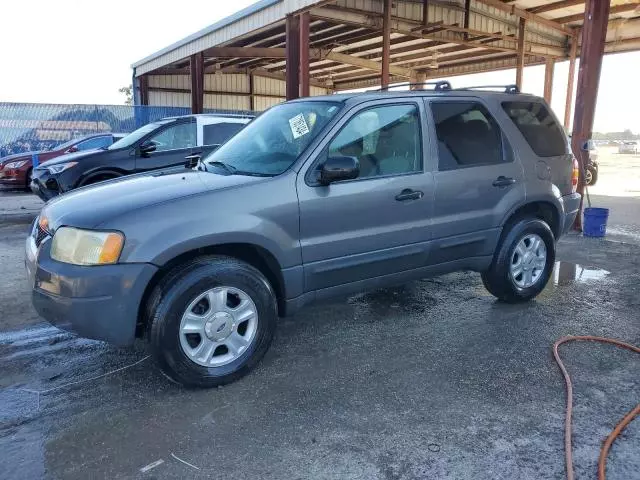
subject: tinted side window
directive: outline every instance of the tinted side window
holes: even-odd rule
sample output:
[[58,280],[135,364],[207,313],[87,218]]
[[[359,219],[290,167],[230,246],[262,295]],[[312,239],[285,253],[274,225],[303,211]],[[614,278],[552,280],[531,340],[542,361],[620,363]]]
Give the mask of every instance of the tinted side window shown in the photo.
[[418,108],[414,105],[393,105],[368,109],[355,115],[343,128],[330,144],[329,149],[329,156],[349,156],[356,157],[360,164],[360,178],[384,175],[408,173],[422,170],[422,162],[419,117]]
[[203,141],[204,145],[221,145],[243,128],[245,124],[237,123],[215,123],[217,124],[203,125]]
[[495,164],[504,162],[502,143],[502,133],[497,123],[485,107],[477,102],[433,102],[431,105],[438,142],[439,166],[440,171],[483,165]]
[[161,132],[151,137],[150,141],[156,145],[156,152],[178,149],[189,148],[196,145],[196,125],[193,121],[189,123],[182,123],[171,126],[165,129]]
[[105,136],[101,137],[95,137],[79,143],[77,146],[78,150],[81,151],[95,149],[104,147],[108,146],[112,144],[112,140],[110,136]]
[[567,150],[565,142],[565,136],[563,130],[557,123],[544,104],[537,102],[503,102],[502,107],[520,131],[534,152],[541,157],[547,157],[565,155]]

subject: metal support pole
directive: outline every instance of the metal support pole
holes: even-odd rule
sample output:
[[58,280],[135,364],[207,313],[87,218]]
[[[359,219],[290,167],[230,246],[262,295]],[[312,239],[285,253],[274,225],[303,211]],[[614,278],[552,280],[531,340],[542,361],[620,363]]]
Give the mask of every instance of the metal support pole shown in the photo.
[[525,60],[524,51],[525,44],[526,22],[525,18],[520,18],[519,21],[518,39],[517,48],[516,80],[516,84],[519,90],[522,90],[523,76],[523,72]]
[[249,73],[249,94],[250,92],[249,101],[250,110],[255,112],[255,98],[254,93],[255,95],[254,82],[254,75],[251,73]]
[[299,24],[300,34],[300,46],[299,44],[300,52],[300,79],[299,77],[300,85],[300,91],[299,93],[301,97],[310,97],[310,74],[309,69],[310,65],[309,58],[310,54],[309,49],[309,40],[310,18],[309,11],[300,14]]
[[149,96],[148,79],[147,75],[143,75],[139,77],[140,93],[140,105],[149,105]]
[[[470,12],[470,4],[471,0],[465,0],[464,25],[464,29],[466,30],[469,28]],[[466,32],[465,30],[464,35],[465,40],[468,40],[469,36],[469,35],[467,31]]]
[[195,114],[203,113],[204,95],[204,61],[202,52],[196,53],[198,54],[191,55],[190,60],[191,92],[191,111]]
[[382,61],[381,84],[382,87],[388,87],[390,80],[390,46],[391,20],[392,0],[384,0],[383,17],[383,40]]
[[578,41],[578,35],[576,30],[571,38],[569,66],[567,90],[565,104],[564,127],[568,130],[570,125],[571,115],[571,111],[573,95],[575,75],[576,60]]
[[552,96],[553,82],[555,62],[554,58],[547,58],[545,62],[545,68],[544,91],[544,98],[547,103],[551,103]]
[[299,16],[295,15],[289,15],[286,19],[286,99],[291,100],[299,97],[299,93],[300,49],[300,39]]
[[[580,164],[580,179],[578,185],[578,192],[584,195],[585,186],[583,173],[588,162],[588,152],[583,150],[582,146],[591,138],[603,55],[605,43],[610,6],[610,1],[594,0],[588,0],[585,5],[585,11],[582,35],[582,46],[581,50],[572,139],[572,149]],[[580,212],[573,227],[578,231],[582,231],[582,217]],[[582,211],[582,201],[579,209]]]

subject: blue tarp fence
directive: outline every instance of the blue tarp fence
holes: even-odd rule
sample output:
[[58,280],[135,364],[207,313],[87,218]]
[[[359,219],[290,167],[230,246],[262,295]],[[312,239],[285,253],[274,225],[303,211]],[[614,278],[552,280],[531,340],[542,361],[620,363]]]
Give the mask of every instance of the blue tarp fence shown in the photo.
[[[5,103],[0,101],[0,157],[23,152],[54,149],[57,145],[75,138],[91,134],[108,132],[117,133],[129,133],[146,124],[167,117],[190,114],[190,108],[180,107],[111,105]],[[246,114],[251,112],[220,110],[206,110],[205,113],[223,113]]]

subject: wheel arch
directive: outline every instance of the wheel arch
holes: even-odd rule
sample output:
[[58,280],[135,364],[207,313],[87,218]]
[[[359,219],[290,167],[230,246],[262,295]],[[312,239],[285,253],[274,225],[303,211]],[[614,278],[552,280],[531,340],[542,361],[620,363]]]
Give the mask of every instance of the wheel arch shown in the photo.
[[142,336],[146,328],[146,324],[148,320],[145,316],[146,305],[154,290],[161,280],[177,266],[185,263],[198,257],[212,255],[225,255],[246,262],[261,272],[269,282],[276,295],[279,316],[283,316],[286,308],[286,294],[285,283],[282,273],[282,269],[276,257],[268,250],[262,246],[252,243],[235,242],[237,243],[224,243],[197,248],[183,252],[166,261],[160,267],[147,286],[139,306],[136,336]]
[[82,187],[88,185],[93,178],[103,175],[113,175],[114,178],[120,177],[129,174],[125,171],[117,168],[109,167],[111,168],[102,168],[90,171],[85,173],[80,177],[76,183],[76,188]]
[[545,199],[533,200],[518,206],[511,210],[505,217],[502,223],[503,231],[500,240],[501,243],[507,230],[507,226],[524,217],[531,216],[538,218],[546,222],[551,229],[556,239],[558,239],[562,233],[561,214],[561,207],[552,201]]

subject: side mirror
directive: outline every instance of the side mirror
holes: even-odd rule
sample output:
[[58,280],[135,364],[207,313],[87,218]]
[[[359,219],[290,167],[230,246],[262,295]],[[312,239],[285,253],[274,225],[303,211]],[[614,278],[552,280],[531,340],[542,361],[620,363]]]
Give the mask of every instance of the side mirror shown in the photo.
[[79,151],[78,147],[74,145],[67,149],[65,153],[74,153]]
[[202,157],[201,153],[194,153],[196,154],[192,154],[185,157],[186,162],[185,163],[185,168],[192,169],[196,167],[200,164],[201,157]]
[[142,154],[147,154],[152,152],[156,150],[157,146],[153,143],[148,141],[144,141],[139,147],[138,149],[141,155]]
[[319,182],[323,185],[328,185],[334,182],[345,180],[349,180],[357,178],[360,172],[359,162],[356,157],[340,156],[338,157],[329,157],[321,167]]

